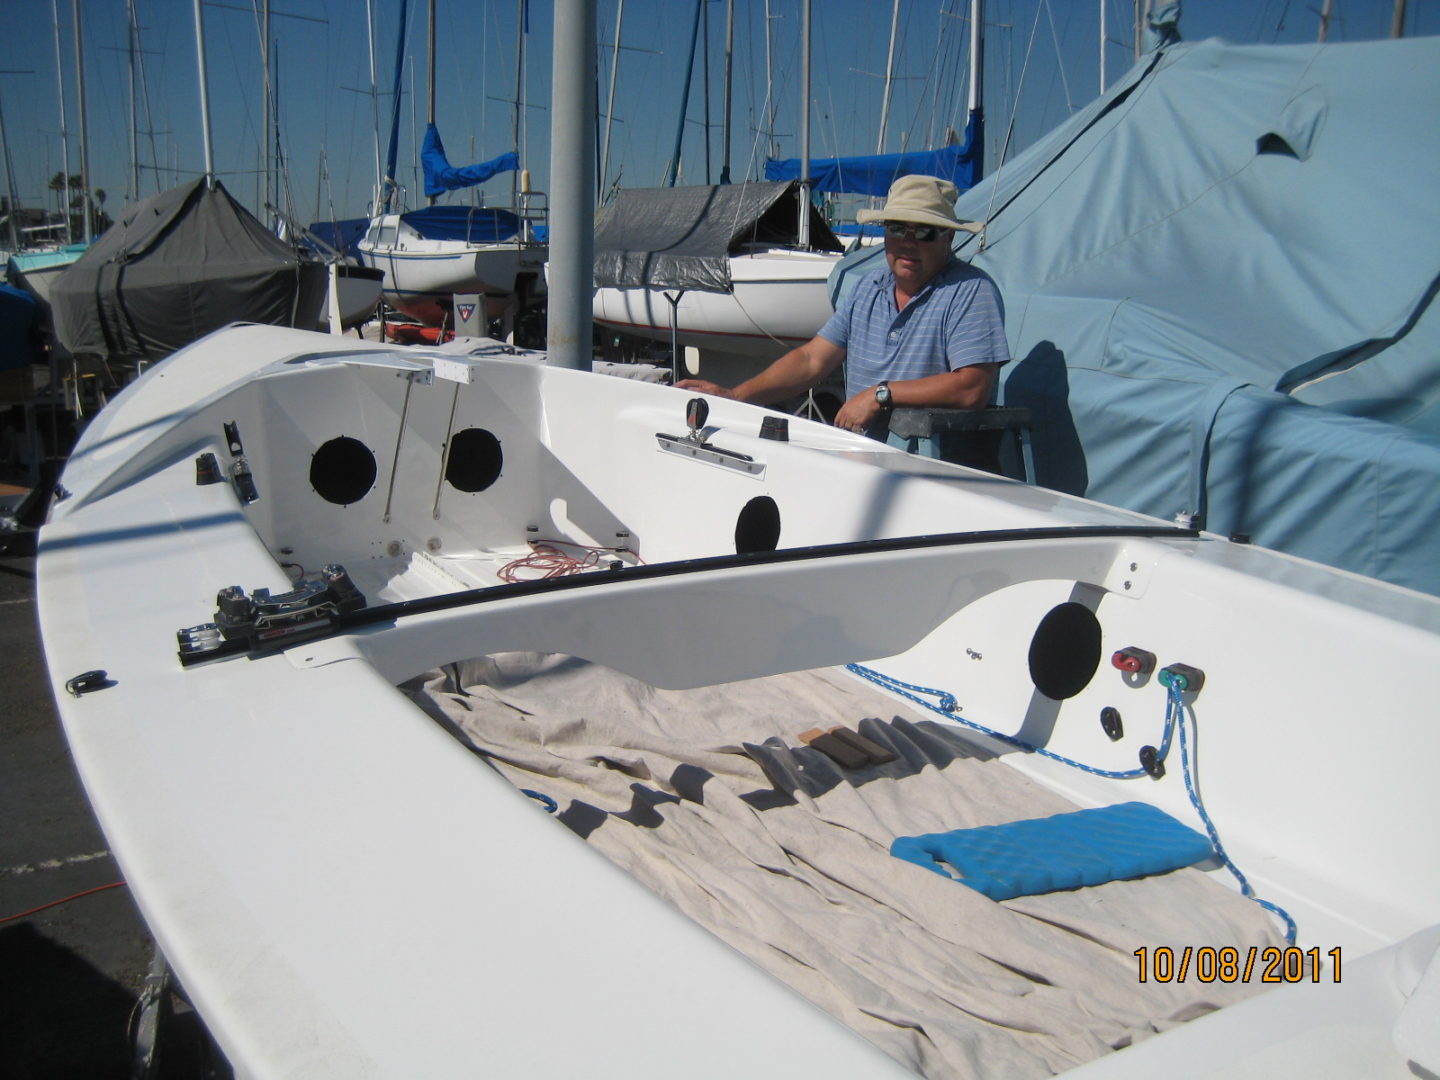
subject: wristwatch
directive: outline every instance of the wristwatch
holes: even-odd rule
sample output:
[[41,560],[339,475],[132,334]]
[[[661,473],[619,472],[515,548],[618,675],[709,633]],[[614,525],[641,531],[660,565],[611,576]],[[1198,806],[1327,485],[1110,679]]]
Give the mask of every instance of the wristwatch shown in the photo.
[[888,381],[882,381],[875,386],[874,391],[875,400],[882,410],[888,411],[893,408],[892,400],[892,396]]

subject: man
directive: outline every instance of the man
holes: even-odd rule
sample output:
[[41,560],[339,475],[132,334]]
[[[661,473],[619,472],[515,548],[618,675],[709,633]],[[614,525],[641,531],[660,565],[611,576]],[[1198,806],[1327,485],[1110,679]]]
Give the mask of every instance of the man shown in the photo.
[[[835,417],[835,425],[886,440],[890,411],[896,407],[979,409],[991,404],[999,366],[1009,360],[1000,294],[987,274],[956,259],[951,251],[956,229],[975,229],[955,216],[956,186],[933,176],[905,176],[893,183],[883,210],[860,210],[859,222],[884,222],[886,268],[864,277],[813,339],[776,360],[765,370],[730,390],[702,380],[681,380],[679,387],[757,404],[770,404],[813,389],[847,358],[846,401]],[[919,448],[895,436],[889,436],[891,443],[913,451]]]

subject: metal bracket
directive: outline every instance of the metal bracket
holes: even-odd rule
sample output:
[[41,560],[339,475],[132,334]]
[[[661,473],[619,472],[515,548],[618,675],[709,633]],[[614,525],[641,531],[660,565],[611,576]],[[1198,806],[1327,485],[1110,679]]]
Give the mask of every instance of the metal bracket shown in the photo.
[[657,433],[656,437],[660,450],[721,466],[756,477],[762,476],[765,470],[765,463],[756,461],[750,456],[695,441],[688,437]]

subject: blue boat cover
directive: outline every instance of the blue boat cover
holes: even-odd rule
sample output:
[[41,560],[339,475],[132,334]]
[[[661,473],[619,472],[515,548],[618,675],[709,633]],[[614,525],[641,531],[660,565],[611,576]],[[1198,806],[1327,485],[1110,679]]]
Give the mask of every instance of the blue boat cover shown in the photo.
[[39,310],[36,298],[29,293],[7,284],[0,283],[0,372],[28,366],[42,358],[37,346]]
[[454,167],[449,164],[437,127],[431,122],[427,126],[422,145],[421,156],[426,197],[436,197],[447,191],[465,188],[480,184],[503,172],[519,169],[518,155],[513,151],[507,152],[489,161],[462,167]]
[[498,243],[514,239],[520,230],[521,220],[511,211],[496,208],[443,205],[423,208],[404,213],[401,218],[423,237],[436,240],[455,240],[475,244]]
[[[1435,239],[1440,233],[1440,37],[1325,45],[1235,46],[1219,40],[1173,44],[1145,57],[1103,96],[959,199],[959,215],[988,223],[983,236],[958,235],[955,250],[995,278],[1005,298],[1012,362],[1004,370],[1001,403],[1032,408],[1034,466],[1039,484],[1164,517],[1195,511],[1215,533],[1247,533],[1259,544],[1440,595],[1440,275]],[[833,300],[883,256],[872,250],[849,255],[830,278]]]
[[311,223],[306,228],[309,233],[342,256],[355,255],[357,242],[363,238],[371,223],[369,217],[334,221],[324,221]]
[[997,901],[1169,872],[1204,860],[1214,854],[1210,840],[1151,805],[1139,802],[1127,803],[990,826],[897,838],[891,844],[891,854],[953,879]]
[[[905,153],[821,159],[813,159],[808,163],[813,191],[884,196],[897,178],[907,175],[931,175],[950,180],[962,191],[972,186],[983,173],[984,116],[976,109],[968,120],[965,144]],[[765,163],[765,179],[771,181],[801,180],[800,158],[790,159],[767,159]]]

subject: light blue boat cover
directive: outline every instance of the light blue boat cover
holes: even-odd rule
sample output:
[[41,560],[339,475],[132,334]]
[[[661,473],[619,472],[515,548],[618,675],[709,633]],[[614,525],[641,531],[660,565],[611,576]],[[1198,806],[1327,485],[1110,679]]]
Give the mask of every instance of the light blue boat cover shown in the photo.
[[898,838],[891,843],[891,854],[955,880],[997,901],[1168,872],[1205,860],[1214,853],[1209,839],[1147,803],[1127,803],[990,826]]
[[[1035,479],[1045,486],[1161,516],[1198,511],[1206,528],[1430,593],[1440,594],[1440,317],[1435,302],[1440,270],[1440,37],[1349,44],[1241,47],[1218,40],[1172,44],[1146,56],[1101,98],[960,197],[959,216],[989,223],[983,238],[958,234],[957,252],[994,276],[1005,298],[1012,363],[1004,368],[1001,403],[1032,408]],[[882,255],[871,249],[848,256],[830,279],[837,301]]]

